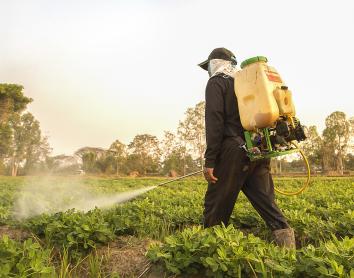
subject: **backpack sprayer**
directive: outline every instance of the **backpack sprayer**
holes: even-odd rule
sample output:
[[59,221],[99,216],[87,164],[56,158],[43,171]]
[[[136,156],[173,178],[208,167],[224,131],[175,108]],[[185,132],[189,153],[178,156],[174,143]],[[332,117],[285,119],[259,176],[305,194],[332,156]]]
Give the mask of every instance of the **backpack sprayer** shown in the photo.
[[302,150],[298,147],[297,142],[305,141],[306,137],[305,128],[295,116],[295,108],[292,98],[292,93],[283,82],[279,74],[274,67],[267,65],[267,58],[262,56],[257,56],[246,60],[241,63],[241,70],[235,74],[235,91],[237,98],[241,122],[244,129],[245,144],[242,147],[246,152],[251,161],[261,159],[277,157],[293,153],[300,153],[305,163],[307,171],[307,179],[303,187],[294,192],[286,192],[279,189],[275,188],[276,192],[286,195],[296,195],[301,193],[307,188],[310,178],[310,168],[307,159]]
[[[296,153],[300,153],[304,161],[307,171],[307,178],[304,185],[298,190],[294,192],[288,192],[275,188],[278,193],[285,195],[296,195],[302,192],[308,187],[310,179],[310,169],[308,161],[302,150],[298,147],[297,142],[305,141],[306,137],[305,128],[295,116],[295,108],[292,98],[292,93],[284,83],[276,69],[267,64],[267,58],[262,56],[257,56],[246,60],[241,63],[241,70],[235,73],[235,93],[237,97],[241,122],[244,129],[245,142],[240,147],[244,149],[251,161],[276,157]],[[157,185],[158,186],[164,185],[203,172],[200,170]]]

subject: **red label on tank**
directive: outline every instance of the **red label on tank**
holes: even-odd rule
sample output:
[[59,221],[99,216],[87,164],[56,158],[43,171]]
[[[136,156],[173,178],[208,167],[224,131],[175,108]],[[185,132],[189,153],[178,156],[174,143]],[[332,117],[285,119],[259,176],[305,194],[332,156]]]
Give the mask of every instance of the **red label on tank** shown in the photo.
[[282,83],[282,81],[279,75],[278,74],[278,73],[271,71],[266,71],[266,74],[269,81],[275,82]]

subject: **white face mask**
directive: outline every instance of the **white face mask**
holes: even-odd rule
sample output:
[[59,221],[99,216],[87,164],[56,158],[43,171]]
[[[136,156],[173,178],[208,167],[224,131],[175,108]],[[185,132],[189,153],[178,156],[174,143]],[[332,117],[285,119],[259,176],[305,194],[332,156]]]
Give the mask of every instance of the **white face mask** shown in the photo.
[[237,70],[236,66],[231,63],[233,62],[221,59],[213,59],[209,61],[208,66],[208,71],[209,77],[213,77],[215,75],[219,73],[222,73],[229,76],[233,77]]

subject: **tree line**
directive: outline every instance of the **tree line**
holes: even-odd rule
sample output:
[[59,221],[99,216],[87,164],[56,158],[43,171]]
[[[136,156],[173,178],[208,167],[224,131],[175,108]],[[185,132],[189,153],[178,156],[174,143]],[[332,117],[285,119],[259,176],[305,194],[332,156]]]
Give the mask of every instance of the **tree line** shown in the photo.
[[[92,174],[123,175],[182,175],[202,168],[205,148],[205,127],[204,122],[205,102],[200,102],[195,106],[186,110],[184,119],[179,122],[175,132],[165,131],[162,140],[151,134],[137,134],[129,144],[125,144],[117,139],[106,148],[82,147],[71,156],[64,155],[52,156],[48,140],[41,132],[39,121],[25,109],[33,100],[24,95],[22,86],[14,84],[0,84],[0,174],[7,175],[23,175],[49,173],[60,174],[69,174],[81,172]],[[346,169],[354,170],[353,142],[354,134],[354,118],[347,119],[346,115],[342,112],[337,111],[328,116],[325,121],[326,127],[321,135],[318,132],[316,126],[309,126],[308,139],[302,145],[309,159],[313,171],[336,171],[342,174]],[[283,169],[301,167],[297,160],[290,162],[283,161],[282,165]]]
[[164,175],[168,174],[172,176],[185,174],[202,168],[203,164],[203,157],[205,149],[204,114],[205,107],[204,102],[200,102],[195,107],[187,109],[184,120],[179,122],[177,132],[165,131],[161,141],[156,136],[148,134],[140,134],[135,136],[131,142],[127,145],[118,140],[114,141],[107,150],[87,148],[83,148],[74,153],[82,159],[82,170],[88,173],[98,173],[122,175]]
[[354,117],[348,118],[344,112],[337,111],[330,114],[325,120],[325,128],[320,135],[316,126],[310,126],[308,129],[308,139],[302,143],[302,148],[305,152],[309,160],[312,169],[320,170],[325,173],[333,171],[342,174],[346,170],[354,170]]

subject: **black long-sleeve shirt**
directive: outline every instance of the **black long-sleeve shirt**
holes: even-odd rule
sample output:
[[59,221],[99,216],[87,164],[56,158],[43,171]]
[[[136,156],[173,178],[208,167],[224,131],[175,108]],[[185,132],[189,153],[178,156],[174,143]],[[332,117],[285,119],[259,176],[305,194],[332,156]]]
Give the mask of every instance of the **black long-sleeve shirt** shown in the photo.
[[209,79],[206,87],[205,98],[205,116],[206,136],[207,148],[205,154],[205,167],[210,168],[214,168],[217,157],[220,151],[223,139],[227,137],[235,137],[239,136],[243,137],[243,130],[240,119],[237,100],[234,90],[234,79],[223,74],[219,74]]

